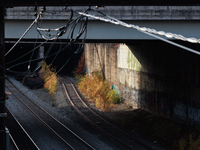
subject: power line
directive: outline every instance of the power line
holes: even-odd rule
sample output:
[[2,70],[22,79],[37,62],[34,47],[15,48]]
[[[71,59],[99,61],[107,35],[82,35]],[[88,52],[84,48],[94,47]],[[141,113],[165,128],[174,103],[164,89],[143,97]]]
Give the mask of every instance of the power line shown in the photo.
[[[35,23],[36,23],[37,29],[38,32],[41,37],[45,39],[45,42],[42,43],[36,47],[32,50],[12,61],[7,63],[8,64],[9,64],[18,60],[30,53],[32,52],[32,54],[29,61],[24,61],[13,65],[6,69],[9,71],[13,72],[14,71],[10,70],[12,68],[23,64],[27,64],[28,62],[28,71],[31,71],[29,70],[31,62],[42,61],[47,60],[45,59],[54,56],[52,63],[54,62],[59,53],[60,53],[65,50],[69,47],[71,47],[75,44],[78,44],[78,48],[74,51],[72,56],[70,56],[70,57],[59,70],[58,72],[62,70],[66,64],[67,64],[74,54],[77,54],[81,52],[83,48],[83,45],[85,41],[87,33],[87,24],[88,20],[87,17],[80,15],[76,18],[77,19],[72,20],[73,16],[73,11],[71,10],[70,9],[71,13],[70,19],[67,23],[67,24],[58,28],[53,29],[41,28],[38,21],[39,17],[36,18],[30,26],[29,28]],[[44,58],[32,59],[35,48],[36,49],[46,42],[53,40],[53,41],[51,44],[51,45],[47,51],[44,56]],[[71,26],[68,32],[68,33],[67,39],[69,39],[69,41],[66,46],[62,48],[62,44],[60,40],[60,47],[58,51],[52,54],[50,54],[50,52],[54,45],[57,39],[58,41],[59,39],[59,37],[66,33],[69,27],[70,26]],[[48,32],[52,32],[50,31],[54,31],[58,32],[54,35],[50,35],[49,38],[47,38],[41,33],[43,32],[48,35]],[[21,39],[21,37],[9,51],[8,53],[12,50]],[[82,41],[80,42],[79,40],[80,38],[84,33],[84,37]],[[77,24],[80,23],[81,21],[81,26],[80,24],[79,29],[76,29],[77,28]],[[77,30],[76,36],[74,36],[75,29],[76,30]],[[27,31],[24,33],[28,32],[28,28]],[[34,71],[35,72],[37,69],[34,70]],[[88,10],[84,11],[87,12]]]
[[[91,10],[99,13],[105,17],[101,17],[89,14],[82,12],[77,12],[78,14],[89,17],[102,21],[111,23],[116,25],[120,25],[128,28],[132,28],[137,30],[145,34],[147,34],[163,41],[173,45],[181,48],[196,54],[200,55],[200,52],[196,51],[192,49],[181,45],[168,40],[158,36],[157,35],[159,35],[165,36],[169,38],[175,38],[180,40],[187,41],[193,43],[200,43],[200,40],[195,38],[187,38],[181,35],[179,35],[171,33],[166,33],[163,31],[157,31],[154,29],[152,29],[144,27],[140,27],[136,25],[130,24],[128,24],[117,19],[109,16],[101,12],[90,9]],[[110,19],[103,18],[106,17]],[[156,35],[153,34],[158,34]]]
[[28,28],[24,33],[12,47],[5,55],[6,57],[14,48],[21,40],[27,33],[36,22],[37,24],[37,22],[41,15],[44,11],[42,8],[41,10],[37,17],[36,18],[31,24]]
[[43,42],[36,47],[25,54],[11,61],[6,63],[6,65],[7,65],[16,61],[22,58],[35,50],[41,46],[48,41],[45,41]]

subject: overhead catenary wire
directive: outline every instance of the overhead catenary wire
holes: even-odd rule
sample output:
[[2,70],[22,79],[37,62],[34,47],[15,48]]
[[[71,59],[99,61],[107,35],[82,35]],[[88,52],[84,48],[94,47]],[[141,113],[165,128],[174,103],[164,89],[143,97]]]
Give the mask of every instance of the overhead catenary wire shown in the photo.
[[[72,45],[69,43],[67,44],[69,45],[67,45],[60,50],[52,54],[49,54],[44,57],[46,58],[42,58],[32,59],[31,62],[38,62],[43,61],[47,58],[52,57],[56,55],[58,54],[56,53],[60,53],[64,51]],[[8,71],[12,72],[12,70],[10,70],[10,69],[23,64],[29,63],[29,61],[24,61],[13,65],[6,69]],[[78,53],[75,53],[79,50],[77,50],[73,53],[71,54],[73,55]],[[64,66],[68,63],[66,63],[62,66]],[[69,62],[69,61],[70,60],[66,61]],[[62,67],[61,67],[62,69],[64,68]],[[71,56],[70,59],[72,58]],[[80,53],[80,50],[79,51]]]
[[60,52],[62,47],[62,43],[60,39],[59,38],[60,46],[58,52],[51,62],[50,64],[54,64],[53,63],[57,57]]
[[70,57],[64,64],[57,72],[58,73],[64,68],[74,55],[74,52]]
[[21,40],[27,33],[36,22],[37,24],[37,22],[41,15],[44,11],[42,8],[39,14],[38,14],[36,18],[27,29],[23,34],[18,40],[11,48],[5,55],[6,57],[14,48]]
[[[48,40],[54,40],[66,33],[68,31],[66,31],[69,26],[73,24],[76,24],[78,23],[76,22],[80,22],[83,17],[84,16],[80,15],[75,19],[73,21],[72,17],[73,19],[73,11],[72,9],[68,10],[66,8],[63,10],[71,11],[70,19],[69,20],[66,25],[53,29],[45,28],[40,27],[38,23],[36,23],[37,27],[37,30],[39,34],[40,34],[43,39]],[[48,33],[52,31],[57,31],[57,33],[52,35],[53,34]],[[77,37],[76,39],[77,39],[83,34],[79,34],[82,32],[80,32]],[[48,38],[43,35],[42,32],[44,32],[48,37]],[[89,10],[88,8],[85,12],[89,11]],[[73,36],[73,30],[72,32],[70,31]],[[75,26],[73,25],[72,29]]]
[[[48,58],[54,56],[52,63],[54,62],[59,53],[60,53],[65,50],[69,47],[72,47],[73,44],[78,44],[78,47],[76,51],[75,50],[73,55],[79,53],[83,50],[83,46],[85,42],[87,33],[87,29],[88,17],[111,23],[116,25],[120,25],[128,28],[132,28],[137,30],[143,33],[168,43],[184,49],[196,54],[200,55],[200,52],[194,50],[184,46],[168,40],[163,38],[157,35],[162,35],[168,37],[168,38],[172,38],[172,37],[177,39],[194,43],[200,43],[199,39],[193,38],[185,38],[184,36],[170,33],[166,33],[163,31],[157,31],[154,29],[152,29],[144,27],[140,27],[136,25],[130,24],[128,24],[117,19],[107,15],[99,11],[88,8],[86,11],[82,12],[75,12],[79,14],[79,16],[75,19],[73,21],[73,11],[71,10],[70,9],[71,13],[69,21],[64,25],[58,28],[52,29],[44,28],[40,27],[39,23],[38,21],[41,15],[42,9],[40,13],[30,26],[31,28],[32,24],[36,23],[38,34],[39,32],[40,36],[46,40],[45,42],[53,40],[54,41],[45,54],[46,55],[42,58],[34,59],[32,61],[32,56],[29,61],[27,61],[21,62],[10,67],[6,70],[12,71],[10,69],[16,66],[18,66],[22,64],[29,63],[29,68],[31,62],[40,61],[45,61],[47,57]],[[72,27],[71,28],[68,32],[67,40],[69,38],[69,42],[64,48],[60,48],[63,46],[61,44],[60,47],[58,51],[52,54],[50,54],[50,52],[56,40],[59,40],[59,37],[66,33],[69,27],[70,26]],[[76,37],[74,37],[74,33],[78,23],[81,23],[80,26],[78,33],[77,33]],[[104,16],[102,17],[89,14],[92,10]],[[30,52],[34,52],[35,48],[23,56],[21,56],[14,60],[10,62],[6,63],[7,64],[11,63],[25,56]],[[72,56],[64,64],[59,70],[60,71],[62,70],[72,57]],[[14,48],[18,42],[16,42],[14,46],[8,51],[6,55]],[[47,38],[41,33],[43,32],[47,35],[49,34],[49,38]],[[84,34],[83,40],[80,43],[80,37]],[[57,33],[53,35],[48,33],[52,31]],[[26,31],[28,32],[29,27]],[[18,41],[22,40],[20,38]],[[37,70],[36,68],[34,71]]]
[[[71,25],[73,23],[73,19],[72,21],[73,15],[73,11],[71,10],[70,9],[71,13],[70,18],[66,25],[53,29],[45,28],[40,27],[38,23],[36,23],[37,27],[37,30],[41,37],[46,40],[55,40],[59,37],[66,33],[66,31],[70,24]],[[54,31],[58,32],[55,34],[51,34],[49,33]],[[41,33],[43,32],[49,37],[46,37]]]
[[[31,62],[37,62],[46,60],[46,58],[51,57],[55,55],[56,55],[57,52],[53,53],[54,54],[49,55],[49,52],[52,48],[55,43],[55,41],[52,43],[51,44],[48,50],[47,51],[48,54],[44,54],[46,55],[42,58],[32,59]],[[30,60],[28,61],[24,61],[13,65],[8,68],[7,67],[7,71],[10,71],[10,69],[20,65],[25,64],[30,62]],[[26,55],[34,50],[40,46],[39,44],[39,46],[35,48],[31,51],[29,51],[29,52],[24,55]]]
[[[54,42],[51,43],[51,45],[45,54],[44,58],[32,59],[32,55],[29,61],[24,61],[13,65],[6,69],[11,72],[13,71],[11,69],[17,66],[28,63],[32,62],[41,61],[45,61],[47,57],[48,58],[54,56],[52,63],[54,62],[59,53],[60,53],[75,44],[78,44],[78,48],[72,53],[76,54],[80,53],[82,51],[83,47],[83,43],[85,42],[87,31],[87,21],[88,21],[87,17],[80,15],[76,18],[77,19],[72,20],[73,15],[73,11],[71,10],[70,9],[71,13],[70,20],[68,21],[66,25],[60,27],[55,29],[45,29],[41,28],[38,30],[37,28],[38,33],[41,35],[39,30],[44,30],[42,31],[48,32],[45,30],[51,31],[55,30],[59,31],[54,36],[54,38],[48,38],[50,39],[45,38],[45,42],[53,40]],[[56,40],[59,40],[59,37],[63,35],[64,33],[62,32],[66,31],[64,32],[66,33],[70,25],[72,25],[71,29],[69,31],[67,39],[69,39],[69,41],[67,45],[66,45],[63,49],[61,44],[60,47],[58,51],[52,54],[50,54],[50,52]],[[42,44],[39,45],[32,50],[16,59],[12,61],[7,63],[8,64],[20,59],[21,58],[32,52],[37,48],[41,46]],[[82,22],[84,23],[81,23],[79,30],[75,38],[74,35],[75,29],[78,23],[79,23]],[[82,41],[80,42],[79,43],[79,39],[83,34],[84,32],[85,34]],[[39,22],[37,20],[36,24],[38,28],[39,26]],[[60,72],[62,69],[67,63],[66,63],[61,67]],[[37,67],[34,71],[38,70],[39,67]],[[67,62],[73,57],[71,56],[69,60]],[[88,10],[84,11],[87,12]],[[61,41],[60,43],[62,44]]]
[[[156,36],[159,35],[165,36],[169,38],[173,38],[181,40],[186,41],[193,43],[200,43],[200,39],[193,38],[187,38],[181,35],[179,35],[171,33],[166,33],[163,31],[157,31],[154,29],[152,29],[144,27],[140,27],[136,25],[130,24],[128,24],[115,18],[109,16],[101,12],[95,10],[89,9],[91,10],[99,13],[103,15],[104,17],[101,17],[85,13],[86,12],[77,12],[78,14],[92,18],[102,21],[111,23],[116,25],[120,25],[128,28],[132,28],[137,30],[145,34],[147,34],[163,41],[178,47],[186,50],[196,54],[199,55],[200,55],[200,52],[197,51],[192,49],[176,43],[168,40],[158,36]],[[104,18],[105,17],[109,18],[108,19]]]
[[[54,56],[58,54],[59,53],[63,52],[64,51],[72,45],[69,43],[67,44],[69,45],[67,45],[60,50],[52,54],[49,54],[44,57],[46,58],[42,58],[32,59],[31,62],[38,62],[43,61],[47,58],[53,57]],[[10,69],[23,64],[29,63],[29,61],[24,61],[13,65],[6,69],[8,71],[12,72],[16,72],[18,71],[14,71],[10,70]],[[76,54],[81,51],[79,46],[78,49],[73,53],[72,54],[70,57],[71,58],[66,61],[68,62],[64,64],[61,68],[60,70],[59,68],[59,72],[63,69],[66,64],[67,64],[74,54]]]
[[[10,69],[23,64],[29,63],[29,61],[24,61],[13,65],[6,69],[8,71],[10,71]],[[31,62],[37,62],[45,60],[44,59],[44,58],[35,58],[37,59],[32,59]],[[56,52],[50,55],[45,56],[45,58],[45,59],[51,57],[57,54],[59,52]],[[67,49],[70,45],[68,43],[68,45],[61,49],[60,52],[61,52]]]
[[[29,62],[28,67],[29,74],[31,72],[30,68],[31,70],[31,61],[34,55],[36,49],[34,49],[32,52]],[[36,47],[36,43],[38,39],[39,34],[38,33],[37,38],[35,44],[34,43],[34,48]]]
[[[33,51],[30,58],[28,68],[28,72],[31,73],[31,61],[34,55],[36,49],[34,50]],[[39,32],[37,35],[36,43],[35,41],[34,47],[35,49],[37,41],[39,37]],[[43,9],[46,10],[46,8]],[[42,20],[41,23],[42,25]],[[36,21],[36,23],[37,23],[37,22]],[[37,68],[36,67],[36,69],[37,69]]]
[[107,15],[101,12],[96,10],[91,9],[89,10],[94,11],[103,15],[104,16],[109,18],[111,20],[108,20],[104,18],[96,16],[93,15],[94,18],[97,19],[107,22],[110,22],[117,25],[121,25],[129,28],[133,28],[139,30],[151,33],[159,35],[164,36],[168,38],[174,38],[179,40],[186,41],[193,43],[200,43],[200,39],[197,39],[193,37],[189,38],[184,37],[183,35],[171,33],[170,32],[158,31],[154,29],[152,29],[145,27],[140,27],[136,25],[130,24],[128,24],[117,19],[113,17]]
[[21,56],[11,61],[6,63],[6,65],[7,65],[16,61],[24,57],[35,50],[40,47],[47,42],[49,42],[47,40],[43,42],[28,52]]
[[[78,42],[79,44],[79,45],[76,51],[73,53],[72,54],[70,57],[57,72],[58,73],[64,68],[74,55],[75,54],[77,54],[81,52],[83,48],[83,44],[85,41],[87,33],[87,27],[88,19],[87,17],[83,17],[81,16],[76,22],[72,28],[73,29],[69,32],[71,32],[70,45],[71,47],[71,44],[75,44],[73,43]],[[73,40],[73,34],[78,22],[83,19],[84,19],[86,19],[83,21],[85,22],[81,24],[79,30],[79,31],[76,38]],[[83,34],[84,33],[85,33],[84,37],[81,43],[79,43],[78,40]]]

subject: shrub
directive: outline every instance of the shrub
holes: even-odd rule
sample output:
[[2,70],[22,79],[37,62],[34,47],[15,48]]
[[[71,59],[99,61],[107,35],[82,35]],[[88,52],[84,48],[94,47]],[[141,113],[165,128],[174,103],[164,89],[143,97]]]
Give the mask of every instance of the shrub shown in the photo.
[[194,134],[190,134],[189,137],[189,150],[200,150],[200,135],[195,141],[194,138]]
[[94,71],[90,77],[89,74],[83,75],[76,75],[76,79],[78,80],[78,87],[81,92],[87,97],[88,101],[89,101],[95,104],[96,107],[104,111],[109,111],[110,108],[113,107],[114,104],[119,103],[120,99],[119,95],[116,95],[114,89],[113,91],[110,87],[110,83],[104,80],[102,72],[96,71],[95,72]]
[[180,139],[179,142],[179,150],[200,150],[200,136],[197,138],[196,139],[194,133],[192,133],[188,136],[184,136],[186,137]]
[[182,137],[179,141],[179,150],[185,150],[187,145],[187,142],[185,136],[183,139]]
[[77,68],[75,68],[75,71],[74,69],[73,74],[84,74],[85,70],[85,55],[83,52],[82,56],[81,56],[79,61],[78,64]]
[[44,86],[45,90],[47,90],[51,96],[56,92],[57,88],[57,74],[55,70],[56,69],[51,66],[53,65],[47,65],[46,62],[41,62],[41,67],[42,67],[40,71],[40,76],[43,80],[44,78]]
[[115,90],[110,90],[108,94],[109,94],[109,97],[111,97],[113,104],[119,104],[121,99],[121,98],[118,93],[115,92]]

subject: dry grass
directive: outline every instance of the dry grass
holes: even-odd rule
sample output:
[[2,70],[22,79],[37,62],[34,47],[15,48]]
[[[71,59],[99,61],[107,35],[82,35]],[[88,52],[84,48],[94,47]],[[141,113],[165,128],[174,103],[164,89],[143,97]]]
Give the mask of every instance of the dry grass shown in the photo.
[[199,135],[198,139],[194,133],[190,133],[189,135],[186,135],[179,140],[179,150],[200,150],[200,137]]
[[75,70],[74,69],[73,74],[83,74],[85,71],[85,54],[83,53],[78,63],[77,69],[76,67]]
[[78,81],[78,87],[81,92],[85,95],[90,102],[94,103],[97,108],[102,110],[103,111],[109,111],[115,104],[113,103],[116,103],[116,99],[119,99],[118,102],[119,102],[120,98],[119,95],[116,95],[114,90],[111,89],[110,87],[111,87],[110,83],[104,80],[103,76],[100,72],[96,71],[97,72],[92,73],[92,76],[87,75],[89,74],[83,75],[76,75],[76,77]]
[[57,84],[58,80],[57,78],[57,74],[55,70],[56,69],[51,66],[53,65],[48,65],[44,62],[41,62],[42,69],[40,71],[41,76],[40,74],[40,76],[43,80],[44,78],[44,86],[45,90],[47,90],[51,96],[56,92],[57,88]]

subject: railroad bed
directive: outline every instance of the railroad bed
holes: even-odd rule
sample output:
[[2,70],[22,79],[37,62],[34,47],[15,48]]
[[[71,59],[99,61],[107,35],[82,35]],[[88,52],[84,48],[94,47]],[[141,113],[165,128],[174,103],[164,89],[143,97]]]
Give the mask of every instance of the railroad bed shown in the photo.
[[[25,130],[19,122],[14,116],[8,108],[6,107],[7,116],[6,121],[6,125],[9,130],[10,134],[9,137],[10,135],[10,140],[12,145],[11,149],[17,149],[15,150],[24,149],[39,150],[39,149],[36,144],[32,139],[30,136]],[[20,141],[22,140],[23,142]]]
[[[6,91],[13,92],[9,97],[10,102],[6,104],[11,110],[15,116],[32,138],[35,143],[37,144],[40,149],[98,149],[119,149],[113,145],[104,142],[98,139],[98,135],[93,135],[82,129],[82,126],[77,125],[77,122],[72,121],[77,120],[74,116],[72,118],[68,118],[68,111],[61,110],[51,106],[44,106],[47,104],[43,101],[39,100],[40,105],[37,105],[37,102],[26,97],[29,96],[34,99],[30,89],[25,87],[19,83],[19,85],[16,80],[10,79],[14,82],[18,84],[18,87],[21,91],[13,87],[12,83],[6,80]],[[73,112],[70,107],[70,113],[69,117],[73,114]],[[50,120],[48,114],[53,114]],[[72,129],[71,131],[66,131],[69,125],[69,130]],[[74,132],[77,136],[70,135]],[[47,112],[44,112],[44,108],[48,110]],[[77,117],[79,121],[82,118]],[[57,115],[55,115],[55,111],[57,111]],[[55,135],[55,131],[59,136]],[[59,121],[61,123],[55,123]],[[23,91],[24,93],[20,93]],[[42,108],[38,107],[42,106]],[[53,120],[52,118],[56,118]],[[53,129],[54,131],[50,130]]]
[[[150,145],[142,140],[132,135],[132,133],[117,127],[117,126],[110,123],[89,107],[87,106],[87,102],[82,99],[80,93],[76,89],[72,82],[65,77],[61,77],[61,85],[58,91],[66,94],[64,98],[62,96],[62,103],[68,103],[62,106],[56,105],[60,108],[50,107],[46,107],[45,102],[40,100],[38,106],[38,101],[27,98],[31,95],[31,90],[25,87],[18,83],[18,88],[22,90],[20,91],[13,87],[12,82],[16,82],[16,81],[11,78],[11,83],[8,81],[6,81],[6,87],[13,90],[13,97],[15,94],[15,99],[19,98],[22,102],[19,100],[15,100],[14,104],[15,103],[22,103],[15,105],[20,108],[20,112],[22,109],[22,114],[15,117],[22,121],[22,123],[29,132],[30,130],[31,137],[33,137],[33,141],[39,145],[38,147],[45,147],[48,145],[48,147],[53,147],[57,144],[64,149],[108,149],[106,150],[113,149],[138,149],[143,150],[154,149],[154,146]],[[19,118],[19,117],[26,113],[31,115],[28,117],[31,121],[29,122]],[[59,141],[57,142],[50,142],[50,144],[45,144],[45,146],[43,146],[48,140],[52,141],[52,138],[48,137],[53,137]],[[45,132],[42,130],[50,130],[50,133],[39,133],[36,137],[34,131],[39,132]],[[34,125],[35,122],[37,127],[33,128],[28,127],[30,123],[32,125]],[[44,141],[40,144],[41,137],[44,136]],[[71,130],[70,133],[65,132],[67,129]],[[37,118],[36,121],[32,121],[35,120],[29,118]],[[42,131],[36,131],[41,127]],[[75,137],[71,135],[74,131]],[[17,114],[16,109],[13,112]],[[41,126],[46,126],[44,128]],[[22,94],[21,92],[25,92]],[[57,115],[54,114],[57,113]],[[51,115],[51,117],[48,116]]]
[[121,149],[132,149],[149,150],[153,150],[154,148],[150,146],[136,138],[123,131],[103,118],[99,115],[87,105],[81,97],[78,91],[73,83],[67,77],[63,76],[62,75],[63,78],[61,79],[63,88],[64,88],[67,99],[75,110],[83,117],[100,131],[108,136],[111,140],[116,142],[120,148]]
[[91,149],[95,149],[95,148],[85,141],[75,133],[72,131],[70,129],[55,118],[44,109],[28,97],[21,91],[8,80],[7,81],[9,82],[6,82],[6,89],[10,91],[13,95],[17,94],[19,96],[15,96],[18,101],[24,106],[24,109],[26,109],[34,116],[37,121],[39,121],[50,131],[55,134],[55,136],[61,140],[69,149],[80,149],[84,150]]

